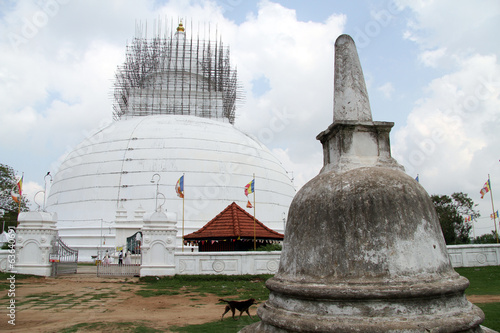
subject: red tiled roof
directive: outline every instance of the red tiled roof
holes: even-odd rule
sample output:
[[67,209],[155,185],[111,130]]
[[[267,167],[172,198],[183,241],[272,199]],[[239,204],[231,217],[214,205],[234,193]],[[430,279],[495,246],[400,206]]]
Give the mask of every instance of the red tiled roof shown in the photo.
[[[254,217],[234,202],[233,202],[220,213],[199,230],[190,234],[183,236],[186,241],[197,240],[222,239],[236,238],[240,237],[242,239],[254,239]],[[261,239],[283,240],[284,235],[277,232],[267,227],[255,218],[255,228],[256,238]]]

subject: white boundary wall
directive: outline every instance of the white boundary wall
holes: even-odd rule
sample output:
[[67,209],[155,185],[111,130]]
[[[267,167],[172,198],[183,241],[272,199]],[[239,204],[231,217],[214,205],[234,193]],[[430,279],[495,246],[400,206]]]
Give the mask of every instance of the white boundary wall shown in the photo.
[[9,250],[5,249],[6,250],[0,250],[0,272],[5,272],[10,271],[9,263],[8,261],[8,257],[10,253]]
[[[223,253],[219,252],[186,253],[175,252],[176,274],[183,275],[192,275],[215,274],[229,275],[250,274],[274,274],[278,271],[281,251],[273,252],[227,252]],[[500,265],[500,244],[480,244],[478,245],[455,245],[447,246],[450,259],[453,267],[469,267],[492,266]]]
[[176,274],[183,275],[192,275],[215,274],[227,275],[264,274],[275,274],[278,270],[281,251],[271,252],[217,252],[175,253]]
[[[252,274],[275,274],[279,268],[280,252],[276,251],[274,252],[227,252],[223,253],[219,252],[189,252],[183,253],[179,252],[175,253],[175,274],[184,275],[213,274],[229,275]],[[500,265],[500,244],[480,244],[478,245],[457,245],[447,246],[451,262],[454,267],[469,267],[492,266]],[[8,250],[0,250],[0,271],[7,271],[7,262]]]
[[450,259],[453,267],[468,267],[491,266],[500,265],[500,244],[478,244],[476,245],[451,245],[447,247]]

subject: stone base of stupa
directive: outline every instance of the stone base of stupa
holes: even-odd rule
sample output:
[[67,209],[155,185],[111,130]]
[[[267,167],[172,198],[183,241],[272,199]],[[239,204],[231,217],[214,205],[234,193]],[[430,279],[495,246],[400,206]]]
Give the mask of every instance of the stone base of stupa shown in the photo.
[[[323,285],[294,285],[289,282],[270,280],[268,286],[272,290],[269,300],[258,309],[258,314],[262,321],[244,328],[241,332],[407,332],[484,332],[479,325],[485,317],[480,309],[468,302],[461,291],[468,284],[467,280],[457,275],[443,281],[424,281],[419,284],[397,285],[390,282],[378,285],[361,283],[356,286],[339,285],[335,287]],[[285,291],[287,295],[275,292],[277,290]]]
[[[290,331],[281,329],[271,326],[267,325],[263,322],[259,322],[246,327],[238,332],[243,333],[255,332],[270,333],[279,333],[292,332]],[[495,333],[499,333],[496,331],[483,326],[479,326],[481,330],[472,330],[460,331],[463,332],[474,332]],[[346,331],[334,330],[331,332],[362,332],[354,327]],[[382,331],[374,329],[370,327],[367,329],[363,332],[382,332]],[[414,332],[402,329],[396,329],[394,330],[386,330],[393,332]],[[421,330],[420,332],[430,332],[432,331]],[[443,330],[438,332],[444,332]]]

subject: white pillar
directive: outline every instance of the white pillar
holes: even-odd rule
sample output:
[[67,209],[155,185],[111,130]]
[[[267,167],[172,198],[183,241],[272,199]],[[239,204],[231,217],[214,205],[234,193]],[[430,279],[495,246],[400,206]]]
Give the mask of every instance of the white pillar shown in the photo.
[[116,211],[115,228],[115,247],[123,247],[124,254],[126,252],[127,238],[140,231],[143,225],[143,217],[145,213],[144,209],[140,205],[134,212],[132,217],[129,218],[127,210],[121,207]]
[[41,212],[20,212],[18,219],[19,225],[17,229],[16,242],[16,257],[15,272],[22,274],[30,274],[44,276],[50,276],[52,264],[49,261],[49,255],[52,247],[52,243],[56,238],[58,234],[56,227],[57,217],[57,213]]
[[144,224],[142,228],[143,242],[141,247],[142,261],[140,272],[140,276],[170,276],[175,275],[175,244],[178,231],[176,227],[177,223],[177,218],[175,213],[158,212],[144,214]]

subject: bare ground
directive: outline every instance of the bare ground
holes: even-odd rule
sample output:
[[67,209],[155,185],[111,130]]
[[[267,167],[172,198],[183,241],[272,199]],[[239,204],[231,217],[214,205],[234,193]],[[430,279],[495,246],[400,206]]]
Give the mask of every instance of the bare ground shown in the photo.
[[[167,332],[170,325],[181,326],[206,323],[218,320],[224,311],[225,305],[218,302],[218,297],[211,295],[203,296],[186,293],[180,295],[148,297],[139,296],[134,293],[141,288],[137,278],[101,278],[88,274],[75,275],[55,278],[33,278],[19,281],[16,287],[16,308],[15,327],[7,324],[6,309],[2,304],[0,327],[0,331],[11,332],[58,332],[75,324],[97,322],[145,322],[145,326],[152,327]],[[256,306],[249,309],[252,316],[256,315]],[[7,304],[8,300],[4,297],[3,304]],[[225,320],[232,320],[226,315]],[[122,330],[117,328],[117,332]]]
[[[167,332],[171,325],[180,326],[198,324],[215,321],[219,319],[226,305],[218,303],[218,297],[213,295],[203,296],[186,293],[180,295],[149,297],[138,296],[134,293],[142,287],[137,278],[98,278],[92,274],[78,274],[69,276],[54,278],[33,278],[19,281],[16,287],[16,311],[15,326],[8,325],[6,317],[6,308],[3,304],[8,304],[8,298],[3,298],[0,314],[2,318],[0,322],[0,331],[11,332],[58,332],[73,325],[83,323],[110,322],[114,323],[129,322],[144,322],[145,326],[152,327]],[[473,303],[500,302],[500,296],[474,295],[467,298]],[[257,306],[253,306],[250,311],[252,316],[256,315]],[[116,332],[123,330],[116,327]],[[114,332],[111,328],[106,332]],[[233,320],[226,316],[227,320]]]

